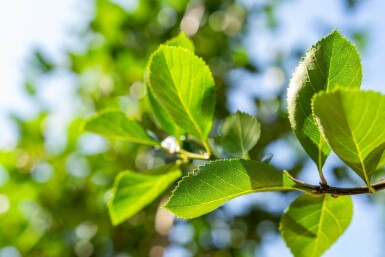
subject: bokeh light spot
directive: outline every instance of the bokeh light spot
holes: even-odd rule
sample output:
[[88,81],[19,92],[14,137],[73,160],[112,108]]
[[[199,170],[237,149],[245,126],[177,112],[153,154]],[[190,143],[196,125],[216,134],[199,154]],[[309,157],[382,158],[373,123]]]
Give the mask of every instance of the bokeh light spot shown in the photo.
[[8,211],[10,207],[10,202],[7,196],[2,194],[0,194],[0,214],[2,214]]

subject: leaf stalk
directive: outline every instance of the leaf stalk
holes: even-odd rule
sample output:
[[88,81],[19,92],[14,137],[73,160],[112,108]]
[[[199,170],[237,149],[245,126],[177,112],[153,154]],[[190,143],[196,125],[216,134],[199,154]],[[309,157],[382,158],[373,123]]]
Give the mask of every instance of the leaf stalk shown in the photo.
[[194,153],[187,151],[183,149],[182,150],[181,148],[180,153],[182,157],[182,159],[188,158],[191,159],[208,160],[210,159],[210,155],[207,153],[200,154],[196,153]]

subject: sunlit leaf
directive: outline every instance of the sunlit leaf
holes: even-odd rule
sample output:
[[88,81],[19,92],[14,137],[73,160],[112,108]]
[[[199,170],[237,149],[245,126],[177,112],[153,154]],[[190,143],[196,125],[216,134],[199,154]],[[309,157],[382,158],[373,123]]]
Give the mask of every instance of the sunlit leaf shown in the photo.
[[123,112],[116,110],[107,110],[95,115],[86,120],[84,127],[84,130],[96,133],[109,138],[115,139],[119,139],[135,143],[149,145],[156,145],[160,144],[148,136],[143,128],[137,120],[131,119],[126,116]]
[[167,133],[167,134],[175,136],[176,138],[180,138],[178,137],[183,134],[183,132],[179,127],[177,124],[165,110],[159,103],[154,96],[151,89],[149,88],[147,92],[148,98],[151,108],[151,113],[157,126]]
[[328,91],[336,87],[359,88],[361,84],[362,76],[362,66],[360,61],[360,57],[355,47],[336,30],[316,43],[306,54],[304,58],[296,69],[292,76],[287,95],[289,116],[290,123],[297,137],[305,150],[316,164],[320,170],[330,152],[330,148],[325,142],[321,135],[312,115],[311,104],[312,96],[318,92],[323,90]]
[[214,82],[210,70],[202,60],[191,52],[183,48],[163,45],[152,55],[149,65],[149,71],[147,75],[147,81],[155,98],[178,125],[180,128],[202,140],[205,141],[211,128],[215,103]]
[[295,257],[319,257],[335,242],[348,227],[352,218],[353,212],[353,204],[350,196],[342,196],[335,198],[329,195],[314,196],[312,195],[302,195],[293,202],[291,204],[282,217],[280,226],[281,234],[287,245],[291,250]]
[[380,160],[377,166],[377,169],[380,169],[384,167],[385,165],[385,151],[382,155]]
[[250,150],[253,148],[257,142],[260,136],[260,125],[258,121],[253,117],[245,113],[238,112],[234,114],[227,117],[222,126],[221,131],[221,142],[226,152],[232,156],[240,158],[247,158],[249,149]]
[[[153,117],[156,123],[161,129],[169,134],[174,136],[178,138],[179,136],[183,134],[183,130],[181,130],[177,124],[160,104],[154,96],[150,87],[148,88],[148,97],[152,112]],[[184,48],[194,53],[194,46],[192,41],[182,32],[177,36],[171,39],[166,42],[165,45],[180,47]],[[149,86],[148,75],[150,71],[148,66],[146,70],[145,81],[148,86]]]
[[113,190],[108,205],[110,216],[113,224],[116,225],[131,217],[133,215],[149,204],[162,194],[172,183],[182,175],[181,171],[174,166],[166,165],[159,168],[152,170],[147,173],[141,173],[130,171],[121,172],[116,178]]
[[198,217],[214,210],[226,202],[234,198],[242,195],[256,192],[286,190],[301,190],[301,188],[293,182],[287,174],[277,170],[269,165],[249,160],[235,160],[224,160],[214,161],[200,167],[195,171],[182,179],[177,186],[169,200],[164,207],[174,213],[177,217],[187,219]]
[[314,114],[324,136],[335,153],[361,177],[370,188],[370,178],[375,170],[385,149],[385,96],[379,93],[354,90],[342,90],[326,93],[321,93],[315,96],[313,102],[313,108]]
[[166,45],[184,48],[192,52],[194,52],[195,48],[193,43],[182,31],[179,35],[167,41],[165,44]]

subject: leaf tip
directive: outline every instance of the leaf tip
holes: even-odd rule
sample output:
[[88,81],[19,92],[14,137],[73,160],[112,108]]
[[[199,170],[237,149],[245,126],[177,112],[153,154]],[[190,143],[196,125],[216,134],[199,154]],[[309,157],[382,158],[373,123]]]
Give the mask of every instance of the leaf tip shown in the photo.
[[342,36],[337,27],[336,26],[330,34],[333,34]]
[[[176,187],[173,191],[172,195],[168,198],[167,202],[160,207],[164,209],[165,209],[172,213],[176,218],[184,220],[190,219],[195,217],[189,217],[182,215],[176,211],[175,211],[174,207],[170,203],[172,200],[174,192],[176,189]],[[179,186],[179,181],[178,184]]]

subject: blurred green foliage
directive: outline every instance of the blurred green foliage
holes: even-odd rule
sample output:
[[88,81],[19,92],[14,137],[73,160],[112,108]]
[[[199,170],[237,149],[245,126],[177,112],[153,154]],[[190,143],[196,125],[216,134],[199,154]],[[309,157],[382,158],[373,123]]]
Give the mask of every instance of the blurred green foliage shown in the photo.
[[[279,26],[274,9],[282,2],[278,1],[260,3],[257,8],[249,10],[237,1],[229,0],[223,1],[151,0],[129,1],[137,5],[125,6],[118,1],[94,0],[94,16],[86,29],[77,38],[83,45],[82,51],[67,51],[70,62],[69,70],[76,75],[76,90],[82,101],[81,109],[77,110],[64,133],[58,136],[65,140],[64,146],[51,149],[53,144],[47,136],[49,118],[53,115],[48,108],[41,107],[38,115],[30,119],[14,116],[10,117],[18,130],[19,138],[14,149],[0,151],[0,247],[11,246],[17,248],[21,255],[30,257],[73,256],[83,257],[94,256],[136,257],[143,256],[156,257],[171,249],[183,249],[192,256],[252,256],[259,249],[263,236],[269,234],[278,234],[279,213],[251,202],[245,210],[238,213],[222,208],[203,217],[188,221],[174,220],[169,212],[157,206],[166,199],[160,199],[117,227],[113,227],[108,216],[106,202],[116,173],[128,169],[142,171],[159,165],[166,156],[150,147],[114,141],[108,141],[95,135],[81,132],[83,119],[98,111],[110,107],[119,108],[127,114],[141,120],[149,130],[157,131],[154,121],[150,117],[148,108],[139,108],[145,105],[143,75],[149,56],[161,43],[178,34],[181,29],[191,36],[196,48],[196,54],[203,58],[213,72],[217,90],[217,101],[212,136],[217,135],[219,126],[228,114],[227,94],[231,86],[228,76],[231,70],[240,69],[251,74],[258,74],[262,68],[251,62],[242,40],[252,15],[261,15],[266,21],[264,26],[273,30]],[[258,117],[262,124],[260,141],[250,154],[253,159],[262,159],[270,144],[281,138],[291,145],[289,133],[291,131],[283,102],[285,89],[281,89],[274,97],[267,99],[254,98]],[[31,63],[31,69],[38,70],[36,77],[26,77],[25,88],[32,100],[36,100],[36,94],[41,90],[38,78],[54,73],[57,68],[64,68],[53,62],[46,53],[37,50]],[[299,154],[291,166],[292,175],[298,173],[304,165],[304,155]],[[284,69],[287,60],[281,60],[279,53],[272,53],[276,58],[272,64]],[[355,35],[360,44],[365,45],[365,36]],[[94,140],[101,143],[99,147],[94,146]],[[357,1],[348,1],[351,5]]]

